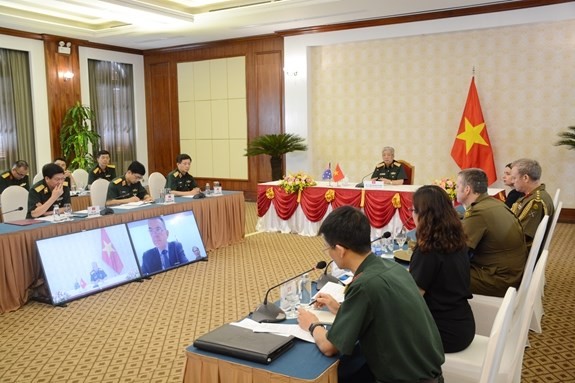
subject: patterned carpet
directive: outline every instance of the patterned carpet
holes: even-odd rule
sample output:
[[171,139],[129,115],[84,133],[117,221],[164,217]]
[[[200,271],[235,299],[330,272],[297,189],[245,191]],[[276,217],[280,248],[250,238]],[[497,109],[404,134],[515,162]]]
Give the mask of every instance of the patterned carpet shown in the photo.
[[[197,263],[155,276],[150,280],[130,284],[73,302],[63,308],[32,302],[17,311],[0,315],[0,382],[106,382],[181,382],[185,358],[184,349],[198,336],[223,323],[235,320],[247,314],[260,303],[267,288],[284,279],[309,268],[325,257],[321,251],[322,239],[283,234],[259,234],[247,236],[243,243],[210,252],[208,262]],[[575,296],[570,288],[575,282],[574,261],[570,249],[575,248],[575,225],[558,224],[548,266],[543,334],[530,334],[531,347],[525,352],[523,382],[575,382],[575,323]],[[256,221],[255,204],[247,202],[247,233],[252,233]]]

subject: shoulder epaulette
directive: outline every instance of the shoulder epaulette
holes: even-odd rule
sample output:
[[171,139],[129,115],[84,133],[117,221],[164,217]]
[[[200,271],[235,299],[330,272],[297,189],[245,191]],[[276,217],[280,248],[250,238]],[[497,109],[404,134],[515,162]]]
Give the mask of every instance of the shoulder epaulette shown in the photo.
[[6,179],[7,178],[10,176],[10,171],[5,171],[7,172],[2,173],[1,177]]
[[381,162],[377,164],[376,163],[376,167],[380,167],[385,165],[385,162],[381,161],[383,162]]
[[392,165],[397,166],[401,166],[401,163],[398,162],[394,160],[392,164]]
[[110,165],[112,164],[106,166],[109,168],[115,169],[117,167],[114,165]]
[[41,192],[45,187],[43,184],[39,184],[41,185],[36,186],[34,190],[37,192]]
[[64,181],[63,185],[66,187],[70,186],[69,185],[67,181]]
[[175,171],[173,174],[174,177],[176,178],[180,176],[180,175],[179,171]]
[[122,182],[122,178],[120,177],[117,178],[112,181],[112,182],[117,185]]
[[100,168],[98,166],[94,168],[92,172],[95,174],[98,174],[100,172]]

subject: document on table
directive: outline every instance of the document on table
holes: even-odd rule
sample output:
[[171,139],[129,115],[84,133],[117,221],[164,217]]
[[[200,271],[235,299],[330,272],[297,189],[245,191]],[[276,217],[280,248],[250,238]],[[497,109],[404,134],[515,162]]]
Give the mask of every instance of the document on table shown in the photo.
[[337,283],[331,282],[327,282],[312,298],[312,300],[316,298],[319,293],[331,295],[336,301],[340,303],[344,301],[344,292],[345,286],[342,285]]
[[291,335],[300,339],[308,342],[315,343],[315,341],[309,332],[302,329],[296,324],[284,324],[264,323],[260,323],[248,318],[246,318],[238,322],[233,322],[230,324],[237,326],[245,328],[250,329],[255,332],[264,332],[271,333],[288,336]]
[[138,201],[136,202],[131,202],[124,204],[114,206],[114,209],[118,208],[119,209],[133,209],[144,205],[151,204],[151,202]]

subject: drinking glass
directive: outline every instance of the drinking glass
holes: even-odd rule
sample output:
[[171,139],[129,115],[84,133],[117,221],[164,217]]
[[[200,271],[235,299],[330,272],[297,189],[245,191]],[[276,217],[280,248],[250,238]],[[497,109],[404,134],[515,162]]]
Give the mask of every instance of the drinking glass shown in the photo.
[[71,219],[72,213],[72,207],[70,203],[67,203],[63,205],[64,213],[66,219]]
[[402,249],[407,239],[407,233],[405,227],[402,226],[401,230],[396,234],[395,239],[395,240],[398,244],[400,249]]

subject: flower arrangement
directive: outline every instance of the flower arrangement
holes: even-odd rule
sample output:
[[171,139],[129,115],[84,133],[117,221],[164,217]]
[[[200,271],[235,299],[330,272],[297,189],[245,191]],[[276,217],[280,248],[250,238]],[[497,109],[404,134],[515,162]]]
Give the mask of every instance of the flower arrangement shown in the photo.
[[449,178],[442,178],[442,179],[434,181],[434,184],[444,189],[447,193],[450,199],[453,201],[456,199],[456,183],[453,179]]
[[299,172],[295,174],[289,174],[284,177],[280,182],[280,186],[285,190],[285,192],[289,194],[300,191],[309,186],[315,186],[316,182],[308,175],[302,172]]

